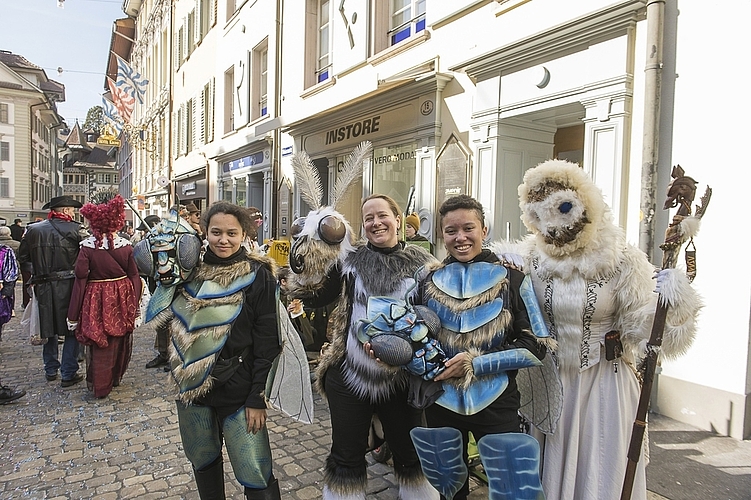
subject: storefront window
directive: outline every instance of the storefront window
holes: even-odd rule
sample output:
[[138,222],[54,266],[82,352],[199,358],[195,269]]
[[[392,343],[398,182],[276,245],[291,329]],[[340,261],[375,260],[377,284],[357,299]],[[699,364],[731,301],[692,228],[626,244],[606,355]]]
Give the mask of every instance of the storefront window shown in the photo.
[[221,182],[221,190],[220,199],[228,202],[232,202],[232,180],[225,180]]
[[409,201],[410,188],[414,186],[416,173],[416,143],[409,143],[397,146],[374,147],[373,166],[373,179],[372,186],[373,194],[385,194],[391,197],[398,203],[402,210],[406,210]]
[[245,207],[247,206],[247,192],[246,177],[241,177],[236,179],[236,199],[235,203],[240,206]]

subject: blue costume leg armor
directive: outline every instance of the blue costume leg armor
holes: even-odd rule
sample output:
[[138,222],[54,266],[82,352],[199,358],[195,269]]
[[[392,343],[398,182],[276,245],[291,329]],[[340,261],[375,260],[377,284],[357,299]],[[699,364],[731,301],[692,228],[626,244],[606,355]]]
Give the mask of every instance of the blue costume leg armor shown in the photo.
[[255,434],[248,432],[245,408],[241,407],[237,412],[225,418],[223,428],[228,454],[237,480],[246,488],[263,489],[267,487],[272,474],[272,467],[271,452],[267,427],[265,426]]
[[186,456],[196,470],[200,470],[212,464],[222,454],[222,441],[219,423],[214,408],[204,406],[186,405],[178,401],[177,406],[179,425],[182,441]]
[[462,455],[464,447],[461,432],[457,429],[449,427],[428,428],[417,427],[409,431],[419,457],[423,472],[430,483],[443,497],[449,500],[454,498],[456,494],[463,486],[468,476],[468,471]]
[[488,478],[489,500],[545,500],[539,474],[540,466],[540,447],[536,439],[529,435],[520,433],[507,433],[486,435],[478,441],[478,449],[483,466]]

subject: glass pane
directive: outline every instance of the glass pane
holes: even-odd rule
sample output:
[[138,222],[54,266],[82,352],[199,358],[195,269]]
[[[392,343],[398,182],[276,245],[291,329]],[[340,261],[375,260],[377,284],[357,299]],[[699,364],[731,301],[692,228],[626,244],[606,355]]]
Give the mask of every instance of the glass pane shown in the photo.
[[243,207],[247,206],[247,193],[246,178],[238,178],[236,184],[236,204]]
[[415,184],[416,166],[416,143],[408,143],[397,146],[374,148],[373,167],[373,194],[386,194],[393,198],[399,205],[402,211],[406,210],[410,188]]
[[329,1],[327,0],[321,2],[320,7],[320,19],[319,26],[325,25],[329,23]]
[[222,183],[222,187],[221,198],[223,201],[232,202],[232,185],[231,181],[225,181]]

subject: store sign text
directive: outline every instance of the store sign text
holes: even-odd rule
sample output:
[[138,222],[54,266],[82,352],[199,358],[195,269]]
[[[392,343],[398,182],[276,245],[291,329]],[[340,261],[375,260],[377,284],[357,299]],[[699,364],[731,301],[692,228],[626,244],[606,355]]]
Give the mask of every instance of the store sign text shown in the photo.
[[327,145],[374,133],[379,131],[381,115],[343,126],[326,133],[326,139],[325,144]]
[[407,160],[413,160],[416,158],[416,154],[415,150],[410,152],[406,152],[396,153],[391,155],[385,156],[379,156],[374,158],[374,163],[377,164],[388,163]]

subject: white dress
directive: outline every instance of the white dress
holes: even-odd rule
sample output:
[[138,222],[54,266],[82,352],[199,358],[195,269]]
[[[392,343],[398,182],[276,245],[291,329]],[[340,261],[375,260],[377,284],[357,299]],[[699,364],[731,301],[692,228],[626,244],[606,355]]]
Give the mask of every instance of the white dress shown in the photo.
[[[634,368],[641,341],[649,338],[657,297],[655,293],[654,268],[639,250],[625,243],[620,228],[604,228],[605,248],[590,248],[587,256],[557,258],[546,255],[535,247],[532,239],[526,241],[524,254],[527,268],[531,274],[540,306],[550,332],[559,344],[554,356],[563,390],[563,409],[554,434],[546,436],[544,450],[543,487],[548,500],[607,500],[620,498],[628,459],[627,454],[641,389]],[[663,348],[666,353],[682,353],[693,334],[693,319],[698,301],[686,282],[668,310]],[[645,435],[632,493],[632,500],[646,500],[645,452],[649,445]],[[606,361],[605,335],[612,330],[619,330],[624,349],[624,355],[615,361]]]

